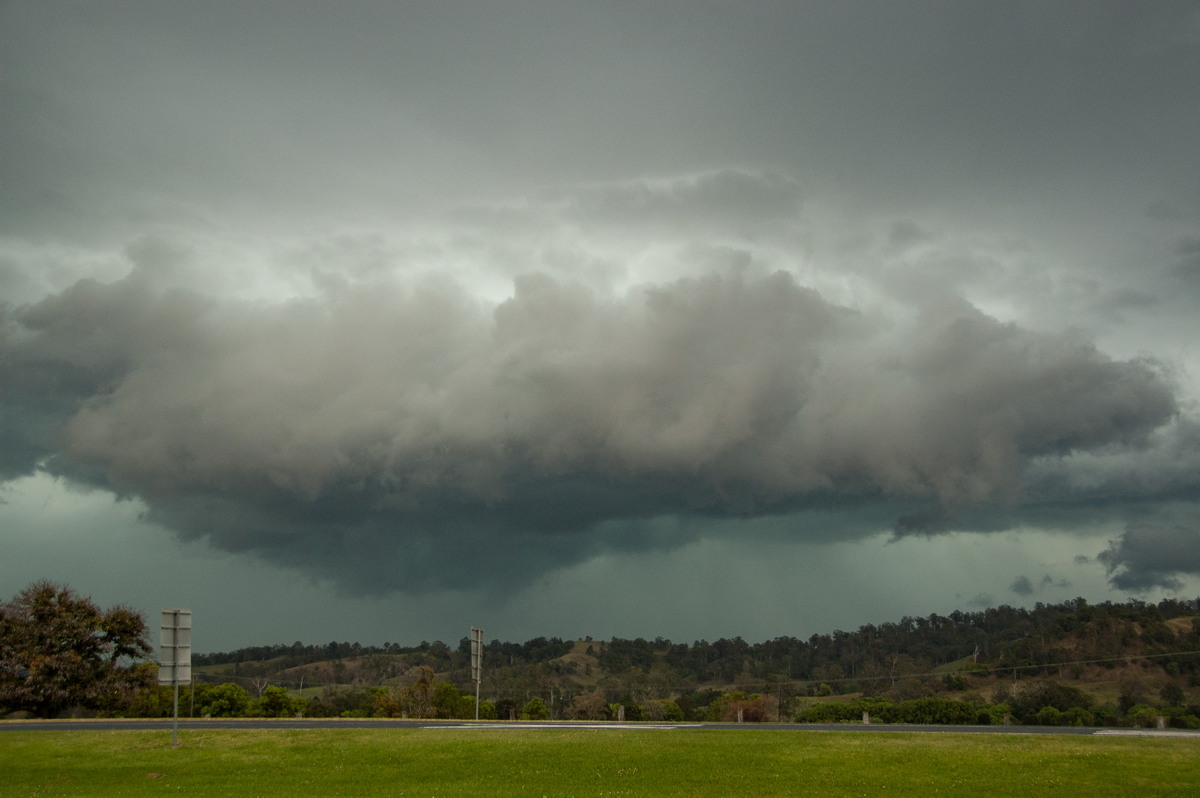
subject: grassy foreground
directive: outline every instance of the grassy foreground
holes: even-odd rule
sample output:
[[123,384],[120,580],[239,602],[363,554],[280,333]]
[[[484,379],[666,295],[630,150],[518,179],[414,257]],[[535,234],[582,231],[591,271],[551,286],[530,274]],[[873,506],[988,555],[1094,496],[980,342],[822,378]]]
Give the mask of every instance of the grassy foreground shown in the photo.
[[1096,737],[1048,735],[995,735],[703,730],[416,730],[180,731],[180,748],[171,749],[169,732],[5,732],[0,735],[0,796],[357,796],[709,796],[891,795],[965,795],[1060,796],[1195,795],[1200,781],[1200,739]]

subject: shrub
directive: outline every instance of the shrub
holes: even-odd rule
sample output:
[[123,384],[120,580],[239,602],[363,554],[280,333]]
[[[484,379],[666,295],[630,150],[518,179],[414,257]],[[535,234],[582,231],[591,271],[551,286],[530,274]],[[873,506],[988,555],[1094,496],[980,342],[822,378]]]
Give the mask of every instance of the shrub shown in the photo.
[[1061,725],[1081,727],[1095,725],[1095,715],[1090,711],[1081,707],[1073,707],[1062,713],[1061,721]]
[[1074,707],[1087,709],[1091,703],[1089,697],[1080,690],[1051,681],[1030,683],[1011,700],[1013,714],[1023,723],[1042,723],[1038,719],[1038,713],[1045,708],[1050,707],[1064,713]]
[[731,722],[741,720],[745,722],[765,722],[774,719],[776,706],[774,697],[756,693],[748,694],[741,691],[734,691],[724,694],[710,705],[708,720]]
[[956,691],[961,691],[966,689],[966,680],[963,675],[956,673],[948,673],[943,678],[943,684],[946,689]]
[[1159,709],[1143,704],[1137,704],[1130,707],[1126,712],[1126,720],[1132,725],[1139,728],[1151,728],[1157,725],[1157,718],[1163,714]]
[[1010,718],[1012,714],[1011,706],[1007,703],[996,703],[978,708],[976,722],[982,725],[1005,725],[1006,718]]
[[1056,726],[1061,725],[1063,713],[1059,710],[1051,706],[1044,706],[1035,714],[1035,720],[1038,725],[1049,726]]
[[260,697],[250,702],[247,711],[248,715],[254,717],[291,717],[302,713],[306,705],[304,700],[291,695],[284,687],[272,686],[265,689]]
[[677,703],[671,700],[652,700],[645,705],[643,714],[646,720],[677,722],[684,720],[683,712]]
[[538,697],[533,697],[524,705],[521,716],[522,720],[545,720],[549,718],[549,712],[544,702]]
[[1193,729],[1194,730],[1200,729],[1200,717],[1194,714],[1177,713],[1169,716],[1169,725],[1173,728]]
[[977,716],[976,709],[970,704],[950,699],[938,697],[925,697],[902,702],[893,706],[882,714],[882,721],[894,723],[929,724],[968,724],[974,722]]
[[245,715],[250,703],[250,697],[247,691],[239,685],[230,683],[213,686],[202,683],[196,685],[194,710],[197,716],[226,717],[237,717]]
[[824,723],[847,722],[861,719],[862,713],[859,703],[835,702],[826,702],[811,706],[800,712],[795,718],[796,722],[809,723]]

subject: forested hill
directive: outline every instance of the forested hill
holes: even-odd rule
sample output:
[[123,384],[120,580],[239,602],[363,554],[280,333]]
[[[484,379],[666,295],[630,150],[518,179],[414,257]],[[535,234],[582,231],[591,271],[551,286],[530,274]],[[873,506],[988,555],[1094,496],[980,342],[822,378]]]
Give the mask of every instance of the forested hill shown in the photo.
[[[661,638],[569,641],[540,637],[520,644],[494,641],[485,645],[484,661],[493,677],[499,669],[510,678],[522,671],[540,683],[580,686],[614,674],[651,673],[678,689],[753,683],[814,682],[868,691],[874,682],[886,680],[894,684],[898,676],[930,672],[956,662],[962,670],[1019,673],[1081,671],[1083,667],[1134,657],[1148,658],[1183,675],[1200,673],[1200,658],[1186,653],[1200,650],[1200,599],[1091,604],[1080,598],[1060,604],[1039,604],[1031,609],[1002,606],[981,611],[914,617],[801,639],[786,636],[751,644],[739,638],[677,643]],[[469,643],[465,637],[453,648],[442,642],[375,646],[347,643],[272,645],[194,656],[196,667],[217,666],[225,674],[272,675],[278,683],[308,672],[309,683],[382,683],[416,667],[426,667],[454,683],[468,683]]]

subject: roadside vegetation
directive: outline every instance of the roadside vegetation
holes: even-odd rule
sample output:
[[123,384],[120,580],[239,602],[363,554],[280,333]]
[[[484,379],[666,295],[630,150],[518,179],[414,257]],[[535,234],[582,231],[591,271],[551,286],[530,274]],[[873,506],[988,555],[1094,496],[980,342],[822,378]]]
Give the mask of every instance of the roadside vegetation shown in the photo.
[[[751,645],[739,638],[678,643],[663,639],[564,640],[542,637],[519,644],[494,640],[485,646],[479,718],[656,721],[764,721],[1059,725],[1200,728],[1200,602],[1178,600],[1092,604],[1078,599],[1061,604],[912,618],[802,639],[785,637]],[[180,714],[186,717],[359,717],[475,718],[475,684],[470,680],[469,641],[464,637],[454,648],[442,642],[375,646],[347,643],[271,645],[194,656],[194,683],[180,690]],[[173,709],[172,689],[156,685],[144,621],[123,607],[104,613],[66,588],[37,583],[0,608],[0,715],[167,717]]]

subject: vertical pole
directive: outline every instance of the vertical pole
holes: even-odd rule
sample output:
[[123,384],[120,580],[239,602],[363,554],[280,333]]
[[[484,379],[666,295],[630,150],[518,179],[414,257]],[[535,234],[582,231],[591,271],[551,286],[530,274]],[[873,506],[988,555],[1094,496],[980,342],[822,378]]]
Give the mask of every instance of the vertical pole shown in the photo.
[[482,654],[482,638],[483,632],[482,628],[475,626],[471,626],[471,661],[472,675],[476,685],[475,716],[475,720],[479,721],[480,692],[481,676]]
[[192,683],[191,672],[191,611],[184,609],[163,609],[161,619],[158,685],[173,685],[173,720],[171,745],[178,748],[179,683]]

